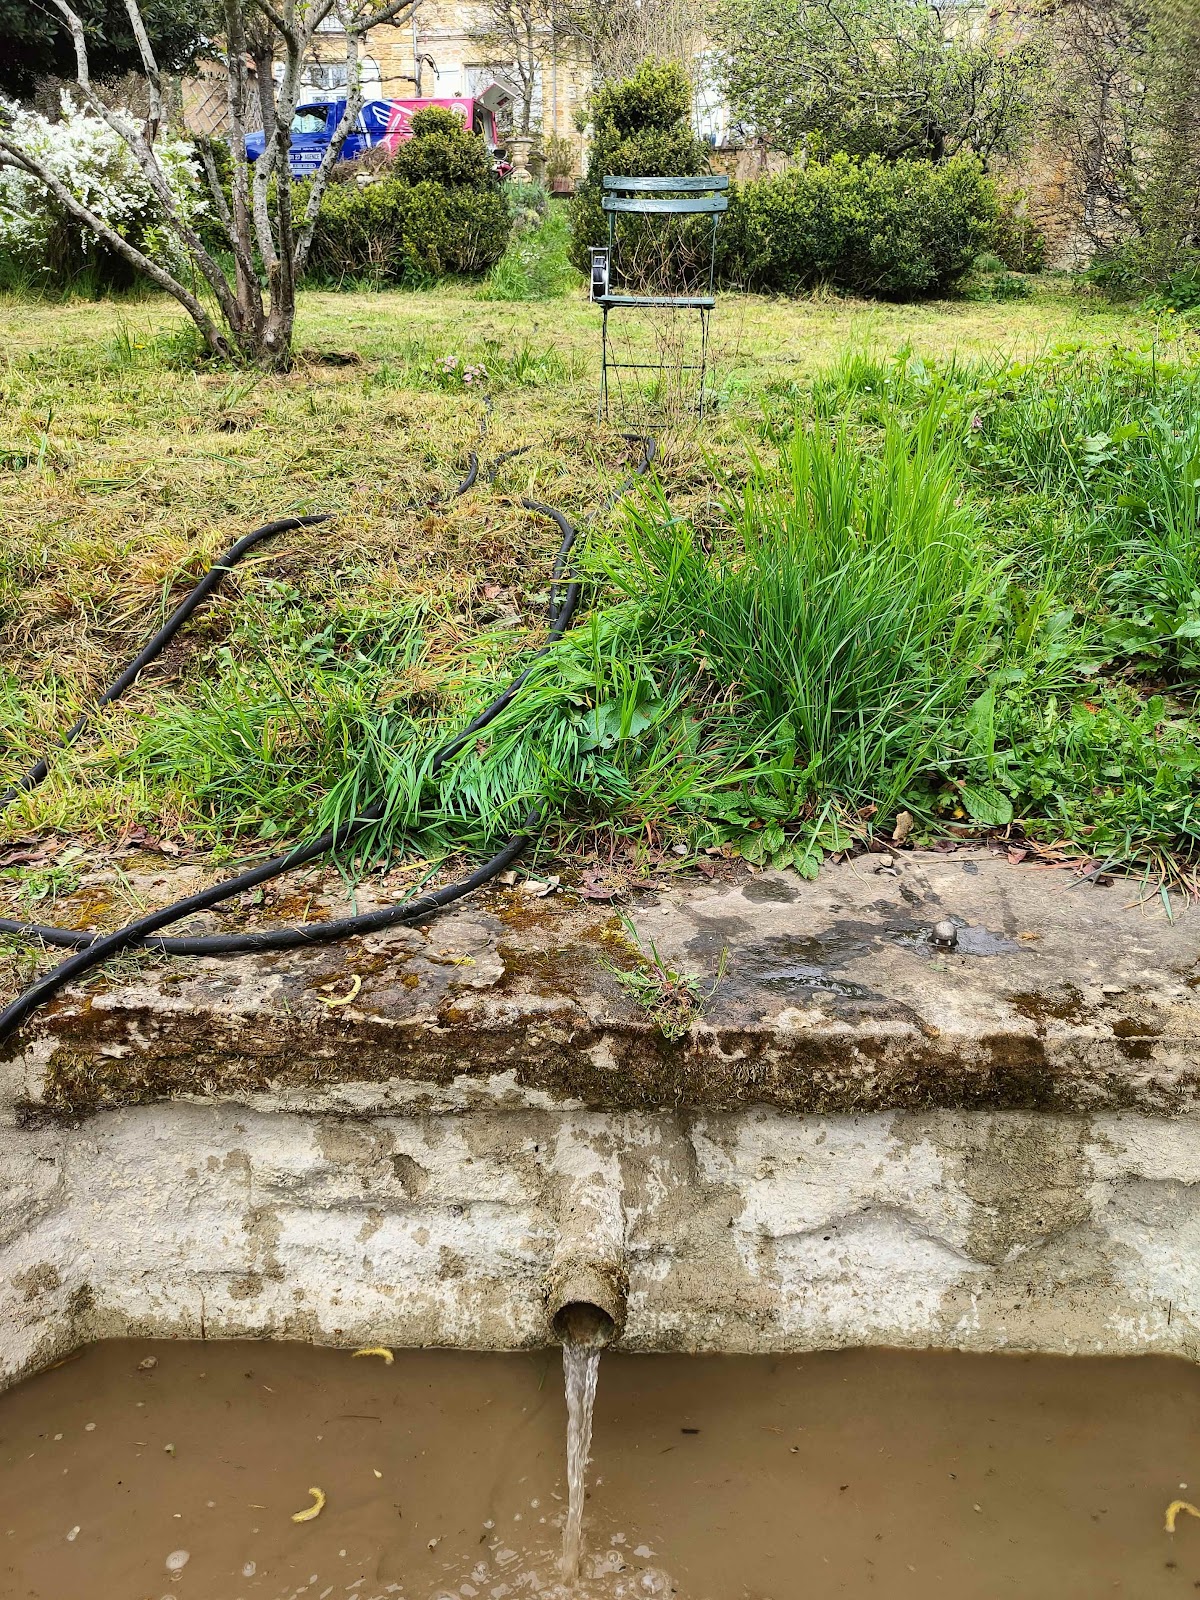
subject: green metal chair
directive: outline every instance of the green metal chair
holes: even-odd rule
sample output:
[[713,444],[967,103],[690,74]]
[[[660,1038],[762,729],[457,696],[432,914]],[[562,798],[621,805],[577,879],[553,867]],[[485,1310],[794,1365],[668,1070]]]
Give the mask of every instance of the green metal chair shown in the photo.
[[[728,204],[728,177],[707,175],[680,177],[604,177],[601,203],[608,220],[608,245],[591,251],[591,299],[602,308],[602,377],[598,416],[605,420],[609,412],[609,373],[627,370],[663,371],[661,363],[616,360],[609,335],[609,316],[613,310],[662,309],[697,313],[700,323],[700,361],[679,364],[679,372],[699,372],[698,413],[704,415],[709,319],[715,306],[715,272],[717,229]],[[618,257],[618,220],[623,217],[672,219],[693,216],[711,218],[712,229],[707,241],[707,265],[698,272],[696,282],[675,284],[679,292],[667,292],[666,286],[654,286],[663,292],[639,292],[637,283],[621,283],[622,273]]]

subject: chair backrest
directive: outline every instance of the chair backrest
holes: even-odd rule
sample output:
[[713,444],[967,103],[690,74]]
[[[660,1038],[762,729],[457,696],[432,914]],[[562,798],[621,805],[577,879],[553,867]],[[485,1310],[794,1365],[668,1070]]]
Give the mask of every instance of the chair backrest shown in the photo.
[[682,177],[642,177],[606,176],[602,181],[602,209],[607,213],[627,213],[664,215],[719,214],[728,208],[728,179],[725,175],[702,175]]

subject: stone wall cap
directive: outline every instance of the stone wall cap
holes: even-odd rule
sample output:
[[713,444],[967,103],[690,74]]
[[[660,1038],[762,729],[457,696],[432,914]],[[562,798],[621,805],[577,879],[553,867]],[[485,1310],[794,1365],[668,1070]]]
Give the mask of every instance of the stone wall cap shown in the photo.
[[179,1097],[371,1116],[511,1106],[718,1111],[757,1103],[799,1113],[933,1108],[1183,1112],[1196,1106],[1200,1051],[1200,912],[1124,878],[1082,880],[1070,868],[1011,863],[1004,855],[974,848],[859,856],[825,868],[816,880],[738,865],[734,879],[672,873],[661,888],[635,890],[615,905],[548,881],[487,892],[423,926],[296,952],[214,959],[146,958],[135,972],[128,962],[54,1002],[0,1053],[0,1099],[9,1119],[80,1115],[108,1106]]

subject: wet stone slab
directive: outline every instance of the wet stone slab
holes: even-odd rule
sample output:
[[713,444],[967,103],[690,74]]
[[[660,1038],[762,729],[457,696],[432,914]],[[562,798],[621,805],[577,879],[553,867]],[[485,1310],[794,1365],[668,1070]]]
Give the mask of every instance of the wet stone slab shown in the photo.
[[[569,889],[535,897],[518,886],[479,897],[428,924],[304,951],[229,959],[149,960],[62,996],[8,1047],[0,1065],[5,1117],[10,1123],[182,1096],[293,1110],[436,1113],[494,1108],[724,1111],[752,1105],[805,1114],[941,1109],[1186,1112],[1196,1105],[1200,1030],[1200,912],[1145,894],[1132,882],[1080,883],[1069,869],[1021,866],[982,851],[868,856],[825,869],[816,883],[769,871],[732,883],[680,878],[619,908],[591,903]],[[669,1039],[613,972],[640,966],[652,945],[663,962],[713,991],[701,1018],[682,1039]],[[333,892],[312,914],[338,910]]]

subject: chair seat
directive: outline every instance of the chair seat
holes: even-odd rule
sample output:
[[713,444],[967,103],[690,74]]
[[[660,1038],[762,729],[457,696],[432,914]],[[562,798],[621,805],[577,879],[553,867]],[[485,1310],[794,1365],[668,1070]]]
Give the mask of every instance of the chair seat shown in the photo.
[[596,297],[594,302],[606,309],[617,307],[638,307],[710,310],[715,308],[715,296],[645,296],[610,294]]

